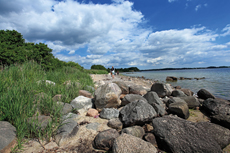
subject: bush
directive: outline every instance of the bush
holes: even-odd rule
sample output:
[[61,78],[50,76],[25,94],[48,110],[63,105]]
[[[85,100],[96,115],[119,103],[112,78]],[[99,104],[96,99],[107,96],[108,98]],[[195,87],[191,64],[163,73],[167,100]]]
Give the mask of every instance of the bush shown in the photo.
[[100,65],[93,65],[92,64],[91,69],[100,70],[107,70],[104,66]]

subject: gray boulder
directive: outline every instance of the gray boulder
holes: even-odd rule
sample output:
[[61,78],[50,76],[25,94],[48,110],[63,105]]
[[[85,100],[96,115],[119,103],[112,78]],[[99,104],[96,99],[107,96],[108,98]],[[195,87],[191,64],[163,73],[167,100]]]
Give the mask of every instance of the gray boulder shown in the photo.
[[125,127],[136,125],[142,125],[146,122],[148,122],[152,120],[152,118],[156,117],[157,115],[156,111],[154,109],[150,104],[145,101],[139,100],[140,101],[135,101],[124,106],[120,112],[120,119]]
[[166,114],[165,108],[163,107],[165,107],[163,102],[161,101],[156,92],[152,91],[149,91],[148,93],[144,95],[144,97],[148,102],[156,111],[158,115],[162,116]]
[[93,144],[96,149],[106,150],[107,151],[111,149],[113,145],[114,141],[118,136],[119,138],[119,133],[114,129],[109,129],[104,131],[103,131],[97,134],[97,135],[94,140],[94,144]]
[[150,133],[146,133],[143,137],[143,140],[147,141],[148,142],[149,142],[156,147],[158,147],[157,144],[156,139],[154,135],[155,134]]
[[215,96],[210,93],[210,92],[205,89],[201,89],[197,92],[197,96],[202,99],[207,100],[205,99],[211,98],[215,99]]
[[168,112],[172,114],[174,114],[184,119],[188,119],[189,117],[189,109],[187,105],[187,103],[183,102],[176,102],[178,103],[173,103],[169,105]]
[[13,125],[8,122],[4,121],[0,121],[0,152],[2,153],[6,152],[10,152],[12,147],[13,148],[16,144],[17,142],[16,139],[16,129]]
[[55,136],[55,140],[58,145],[61,146],[72,137],[76,135],[79,129],[79,126],[76,120],[75,119],[79,116],[76,114],[70,113],[66,115],[64,115],[62,119],[63,119],[62,126],[61,125],[57,131],[57,135]]
[[143,139],[142,138],[144,134],[145,134],[145,132],[143,128],[139,126],[131,126],[133,127],[129,127],[122,129],[121,133],[131,134],[130,135]]
[[86,125],[87,130],[88,129],[91,129],[95,131],[99,130],[98,129],[98,127],[100,124],[96,122],[92,123],[90,123]]
[[172,87],[168,84],[158,83],[154,83],[151,88],[151,91],[153,91],[157,93],[159,97],[164,98],[162,97],[169,96],[172,94]]
[[62,107],[61,113],[64,115],[65,115],[71,112],[73,108],[71,104],[61,102],[57,102],[58,105]]
[[143,140],[134,136],[124,133],[115,139],[112,149],[112,152],[115,153],[157,153],[157,149],[150,143]]
[[193,96],[194,93],[189,89],[183,88],[182,89],[178,89],[184,92],[187,96]]
[[175,97],[186,97],[187,96],[183,91],[179,90],[173,90],[172,92],[172,96]]
[[129,94],[125,95],[125,96],[122,100],[121,102],[121,106],[124,106],[130,103],[135,101],[142,100],[147,102],[147,100],[143,97],[141,95],[133,94]]
[[116,83],[120,88],[122,92],[122,94],[129,94],[129,86],[123,81],[115,81],[112,83]]
[[200,102],[199,101],[196,97],[192,96],[187,96],[185,97],[179,97],[182,99],[186,102],[189,108],[193,109],[200,106]]
[[144,88],[142,87],[144,86],[138,85],[133,85],[129,87],[129,93],[132,94],[137,94],[142,96],[146,94],[147,92],[148,91]]
[[108,126],[112,128],[117,130],[121,130],[123,127],[123,125],[119,118],[112,118],[114,119],[110,119],[108,123]]
[[92,100],[93,99],[89,98],[83,96],[79,96],[77,97],[73,100],[72,100],[70,104],[71,104],[73,108],[81,114],[82,114],[86,113],[89,108],[92,108],[93,105]]
[[105,84],[100,86],[95,92],[95,104],[96,108],[100,111],[104,108],[110,108],[114,107],[115,108],[119,106],[121,102],[120,101],[121,90],[117,84],[113,83],[107,83]]
[[119,116],[119,110],[112,108],[103,108],[101,112],[100,113],[100,117],[106,119],[118,118]]
[[207,153],[211,152],[220,153],[222,152],[221,148],[214,138],[210,136],[210,134],[203,128],[197,127],[197,124],[180,118],[179,117],[167,116],[163,116],[165,117],[157,118],[153,119],[152,123],[154,128],[153,132],[156,138],[157,142],[159,148],[167,152],[183,153],[194,153],[192,152],[201,153]]
[[179,97],[169,97],[171,98],[166,101],[166,105],[169,107],[170,104],[175,103],[182,102],[186,103],[185,100],[184,100]]

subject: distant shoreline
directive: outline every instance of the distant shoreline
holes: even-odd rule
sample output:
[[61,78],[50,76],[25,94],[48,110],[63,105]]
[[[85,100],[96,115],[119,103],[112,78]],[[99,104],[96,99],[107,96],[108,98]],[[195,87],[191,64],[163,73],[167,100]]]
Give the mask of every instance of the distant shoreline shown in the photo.
[[147,71],[156,71],[171,70],[186,70],[201,69],[210,69],[225,68],[230,68],[230,66],[220,66],[218,67],[212,66],[208,67],[204,67],[190,68],[167,68],[157,69],[153,69],[141,70],[138,72]]

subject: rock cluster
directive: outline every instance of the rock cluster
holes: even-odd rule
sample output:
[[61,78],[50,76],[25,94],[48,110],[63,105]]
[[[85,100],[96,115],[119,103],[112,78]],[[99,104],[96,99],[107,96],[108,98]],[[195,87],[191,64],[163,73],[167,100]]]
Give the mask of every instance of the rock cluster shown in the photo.
[[[113,81],[108,79],[110,81],[99,82],[93,96],[88,91],[80,91],[80,96],[75,98],[68,104],[58,102],[63,108],[63,125],[57,130],[57,134],[53,137],[53,141],[45,145],[48,148],[36,146],[34,152],[48,152],[53,150],[67,152],[102,152],[111,151],[115,153],[136,153],[140,152],[145,153],[156,153],[160,151],[171,152],[184,152],[189,153],[196,152],[200,153],[207,152],[213,152],[217,153],[222,152],[223,148],[230,144],[230,105],[229,101],[217,98],[203,88],[197,93],[198,97],[192,95],[192,91],[178,87],[174,88],[170,84],[160,83],[151,83],[150,86],[143,86],[135,84],[133,81],[117,80]],[[15,127],[4,122],[0,122],[0,137],[2,137],[0,143],[0,150],[8,147],[15,138]],[[192,122],[187,120],[190,116],[190,109],[199,109],[210,117],[210,122]],[[6,133],[11,136],[8,139],[4,134]],[[25,152],[30,151],[27,146]],[[73,109],[78,113],[74,115]],[[44,124],[47,123],[42,120]]]

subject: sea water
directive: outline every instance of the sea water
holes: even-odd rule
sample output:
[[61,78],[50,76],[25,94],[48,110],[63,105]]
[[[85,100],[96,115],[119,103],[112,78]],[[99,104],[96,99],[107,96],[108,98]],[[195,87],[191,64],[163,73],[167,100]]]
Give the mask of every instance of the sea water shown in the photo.
[[[147,79],[152,79],[156,81],[157,80],[160,82],[166,82],[166,78],[168,76],[173,76],[178,78],[180,77],[189,78],[194,78],[192,80],[179,80],[175,82],[167,82],[168,84],[169,83],[173,86],[180,86],[183,88],[187,88],[191,90],[195,93],[196,93],[201,89],[205,89],[217,97],[225,99],[230,100],[230,68],[216,68],[214,69],[200,69],[180,70],[172,70],[152,71],[135,72],[131,73],[122,73],[123,75],[135,77],[140,77],[144,76]],[[196,80],[195,78],[203,78],[201,77],[205,77],[205,79]]]

